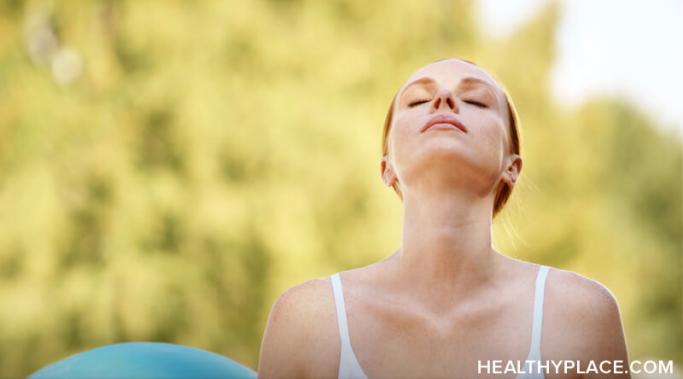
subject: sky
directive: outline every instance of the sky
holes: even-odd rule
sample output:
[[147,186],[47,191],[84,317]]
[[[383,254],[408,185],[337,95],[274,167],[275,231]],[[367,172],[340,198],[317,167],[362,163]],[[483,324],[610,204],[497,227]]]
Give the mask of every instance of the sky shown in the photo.
[[[637,107],[655,119],[661,127],[676,129],[679,136],[683,137],[683,0],[561,0],[562,11],[556,36],[556,61],[553,68],[551,82],[552,93],[556,100],[571,109],[578,106],[589,97],[603,94],[620,95],[627,98]],[[532,17],[543,5],[552,0],[480,0],[479,19],[482,27],[491,38],[503,38]]]

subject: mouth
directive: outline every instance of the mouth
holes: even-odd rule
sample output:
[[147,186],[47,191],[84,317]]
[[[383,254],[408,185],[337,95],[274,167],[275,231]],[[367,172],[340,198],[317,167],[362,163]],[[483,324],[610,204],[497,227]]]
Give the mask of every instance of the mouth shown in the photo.
[[455,129],[459,130],[464,133],[467,133],[467,129],[458,119],[453,116],[440,114],[433,117],[422,127],[421,132],[424,132],[432,128],[437,129]]

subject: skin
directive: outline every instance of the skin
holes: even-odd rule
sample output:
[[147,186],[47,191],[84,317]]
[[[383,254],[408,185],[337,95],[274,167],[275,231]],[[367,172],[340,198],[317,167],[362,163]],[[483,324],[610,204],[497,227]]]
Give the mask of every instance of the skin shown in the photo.
[[[505,182],[514,187],[522,167],[522,159],[509,150],[508,115],[503,91],[491,76],[476,66],[456,59],[449,59],[430,64],[414,72],[401,88],[395,105],[388,152],[380,162],[382,180],[388,186],[397,183],[401,192],[404,209],[403,235],[400,248],[382,261],[341,273],[352,348],[368,378],[431,378],[476,377],[515,378],[513,374],[477,375],[477,360],[524,360],[529,353],[534,288],[538,265],[507,257],[492,247],[492,212],[496,190]],[[272,306],[262,343],[258,370],[259,378],[337,378],[339,366],[340,342],[331,281],[326,277],[309,280],[285,291]],[[629,364],[618,304],[611,292],[598,282],[568,271],[552,268],[546,280],[541,350],[543,360],[621,360]],[[436,113],[455,116],[467,129],[466,133],[453,129],[431,129],[421,132],[423,125]],[[574,373],[556,375],[552,373],[546,378],[631,377],[626,375],[581,375]]]

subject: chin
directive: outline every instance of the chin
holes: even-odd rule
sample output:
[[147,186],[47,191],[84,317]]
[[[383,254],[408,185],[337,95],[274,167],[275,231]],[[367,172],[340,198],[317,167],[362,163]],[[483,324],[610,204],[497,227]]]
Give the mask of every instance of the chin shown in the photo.
[[433,163],[443,162],[451,165],[469,161],[468,157],[468,153],[463,147],[460,141],[435,141],[425,144],[424,148],[420,150],[420,158],[415,160],[424,160],[431,161]]
[[404,165],[402,171],[406,180],[414,179],[412,180],[423,180],[428,176],[433,176],[453,185],[466,181],[477,187],[489,185],[482,182],[489,182],[497,173],[497,168],[492,166],[484,157],[469,154],[461,148],[456,147],[451,144],[442,144],[438,146],[433,145],[410,158],[410,165]]
[[421,154],[413,160],[411,162],[410,166],[405,166],[402,171],[405,177],[422,177],[426,175],[433,175],[442,177],[447,180],[449,176],[460,176],[460,173],[470,171],[467,166],[470,166],[467,159],[460,153],[451,149],[434,149],[425,154]]

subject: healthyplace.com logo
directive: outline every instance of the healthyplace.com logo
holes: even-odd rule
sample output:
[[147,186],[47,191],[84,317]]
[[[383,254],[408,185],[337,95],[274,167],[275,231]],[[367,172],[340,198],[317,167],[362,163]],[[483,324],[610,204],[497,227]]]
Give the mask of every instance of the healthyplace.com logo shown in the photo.
[[673,374],[673,361],[651,360],[642,361],[636,360],[628,362],[621,360],[584,361],[574,360],[528,360],[524,361],[518,360],[478,360],[478,374],[541,374],[566,374],[570,373],[583,374],[624,374],[628,373],[639,374],[643,373],[648,374]]

